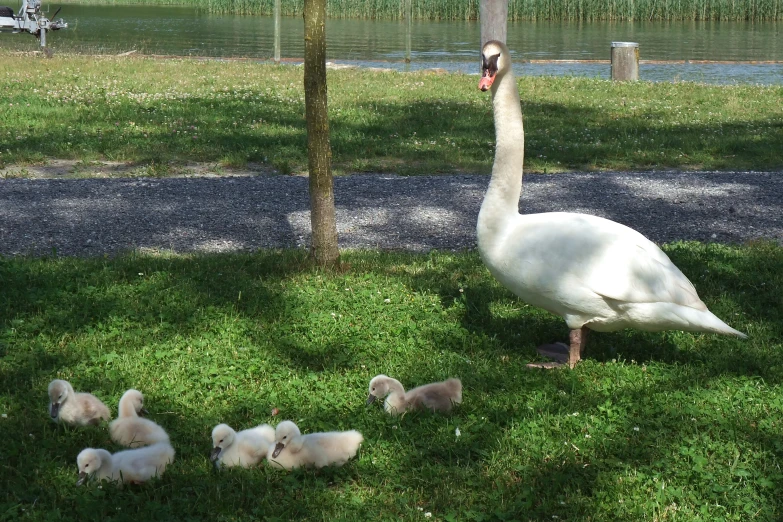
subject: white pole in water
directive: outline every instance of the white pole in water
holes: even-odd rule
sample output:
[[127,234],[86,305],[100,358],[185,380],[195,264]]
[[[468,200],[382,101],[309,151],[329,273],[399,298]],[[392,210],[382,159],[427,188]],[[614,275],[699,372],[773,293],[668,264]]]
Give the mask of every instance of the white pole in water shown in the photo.
[[637,81],[639,78],[639,44],[634,42],[611,42],[611,77],[613,81]]
[[[495,40],[506,43],[507,35],[508,0],[480,0],[479,6],[479,10],[481,38],[479,53],[487,41]],[[479,57],[479,70],[481,70],[481,60]]]
[[412,0],[405,0],[404,9],[405,7],[406,31],[406,43],[405,62],[410,64],[411,60],[411,43],[412,21]]
[[281,59],[280,29],[281,23],[281,0],[275,0],[274,9],[274,59],[275,63],[280,63]]

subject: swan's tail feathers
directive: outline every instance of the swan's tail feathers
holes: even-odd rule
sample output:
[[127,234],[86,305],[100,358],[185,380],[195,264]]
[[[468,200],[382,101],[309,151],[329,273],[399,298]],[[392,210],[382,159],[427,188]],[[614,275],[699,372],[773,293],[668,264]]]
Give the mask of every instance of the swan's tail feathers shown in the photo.
[[708,332],[734,336],[743,339],[747,339],[747,335],[731,327],[711,312],[707,310],[701,311],[686,307],[680,307],[678,314],[689,323],[690,328],[686,328],[687,330],[701,332]]
[[735,336],[741,339],[747,339],[748,335],[741,332],[728,326],[729,325],[725,325],[727,330],[718,332],[719,333],[723,333],[723,334]]

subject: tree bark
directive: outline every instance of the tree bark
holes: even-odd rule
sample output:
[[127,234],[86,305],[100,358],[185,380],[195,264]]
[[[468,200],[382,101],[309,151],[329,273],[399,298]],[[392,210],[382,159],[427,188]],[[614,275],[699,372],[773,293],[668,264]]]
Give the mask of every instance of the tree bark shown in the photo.
[[481,44],[479,51],[481,50],[487,41],[496,40],[506,43],[507,35],[508,0],[480,0],[480,4]]
[[335,212],[327,104],[326,51],[325,19],[326,13],[326,0],[305,0],[304,7],[305,50],[304,79],[308,148],[309,183],[312,237],[311,254],[318,266],[330,266],[336,264],[339,258],[339,254]]

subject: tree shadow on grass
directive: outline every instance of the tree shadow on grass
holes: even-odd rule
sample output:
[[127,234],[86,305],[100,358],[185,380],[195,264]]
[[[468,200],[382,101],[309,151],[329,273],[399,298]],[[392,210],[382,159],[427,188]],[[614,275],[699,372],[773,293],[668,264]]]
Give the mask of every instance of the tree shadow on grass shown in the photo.
[[[783,310],[773,282],[780,278],[778,267],[783,264],[780,249],[770,244],[760,243],[745,248],[740,255],[734,250],[718,245],[674,245],[668,249],[673,260],[685,273],[700,274],[695,280],[701,296],[715,313],[740,329],[753,321],[762,322],[773,339],[779,338]],[[528,357],[534,356],[533,350],[537,345],[558,340],[567,341],[567,329],[560,318],[525,304],[515,298],[498,284],[488,281],[480,265],[467,267],[461,260],[430,268],[428,273],[407,278],[407,283],[418,292],[438,294],[445,308],[459,300],[463,302],[461,323],[471,333],[495,339],[508,350],[524,350]],[[714,335],[687,334],[675,332],[648,333],[630,330],[615,333],[591,333],[587,348],[587,357],[600,361],[623,357],[628,360],[707,364],[715,372],[742,375],[749,373],[774,380],[779,378],[777,370],[783,361],[764,345],[767,331],[760,335],[760,339],[745,341]],[[499,314],[496,310],[498,302],[506,304]],[[441,277],[431,277],[438,272]]]
[[[173,158],[214,162],[233,155],[253,161],[287,162],[306,165],[306,142],[301,103],[281,101],[276,94],[248,91],[248,95],[264,96],[264,103],[247,104],[219,97],[191,96],[176,106],[162,111],[151,106],[148,118],[141,118],[136,100],[117,100],[110,111],[122,124],[122,128],[106,122],[108,109],[99,104],[86,105],[77,110],[56,109],[59,126],[38,126],[34,132],[0,145],[17,153],[32,151],[45,157],[71,156],[76,149],[81,155],[130,158],[160,162]],[[722,164],[745,169],[771,169],[783,166],[783,126],[778,115],[739,121],[692,123],[671,123],[666,106],[642,111],[632,107],[636,100],[649,95],[643,88],[631,93],[610,82],[602,84],[629,105],[622,110],[606,110],[600,107],[532,100],[526,94],[527,83],[536,79],[524,79],[520,81],[527,132],[528,163],[539,170],[562,158],[567,168],[618,167],[622,168],[695,167],[722,168]],[[349,165],[379,158],[391,160],[401,165],[418,163],[446,165],[458,170],[492,162],[491,145],[494,140],[489,96],[484,104],[451,100],[447,95],[439,99],[397,102],[361,99],[332,106],[332,145],[337,163]],[[198,119],[198,129],[172,137],[171,123],[184,120],[186,125]],[[71,131],[84,128],[105,130],[102,140]],[[131,117],[147,127],[146,137],[139,129],[124,127]],[[233,122],[249,120],[264,123],[259,127],[234,127]],[[429,142],[447,138],[455,147],[429,147]],[[471,77],[459,84],[471,93],[476,89]],[[597,89],[589,80],[585,82],[586,89]]]
[[[596,354],[574,372],[544,372],[525,369],[526,353],[518,353],[520,325],[538,334],[566,332],[558,318],[528,311],[490,280],[476,256],[433,262],[398,254],[399,262],[377,263],[377,254],[352,254],[355,270],[385,275],[384,282],[432,296],[457,326],[448,330],[422,322],[415,357],[381,357],[391,347],[363,346],[361,336],[346,340],[339,329],[310,342],[295,336],[276,344],[261,343],[257,332],[226,335],[222,344],[198,348],[194,355],[161,349],[161,358],[145,360],[143,371],[127,363],[114,370],[103,357],[110,350],[133,356],[135,347],[122,344],[77,355],[55,352],[56,358],[4,370],[4,405],[11,406],[9,432],[35,435],[11,440],[16,460],[7,460],[20,482],[8,493],[14,502],[51,512],[110,517],[119,505],[123,517],[139,514],[143,519],[180,513],[213,519],[279,514],[311,518],[365,516],[384,508],[400,516],[420,516],[416,507],[441,515],[489,514],[489,518],[550,518],[551,514],[583,518],[603,511],[623,497],[618,480],[637,480],[632,489],[657,494],[654,477],[703,497],[717,483],[734,507],[745,494],[768,513],[780,512],[779,478],[762,463],[783,458],[772,427],[760,423],[780,415],[780,405],[745,401],[739,393],[749,373],[763,377],[765,387],[779,383],[781,364],[769,346],[757,353],[746,353],[745,345],[731,341],[699,344],[700,336],[630,332],[594,335]],[[172,326],[150,338],[164,347],[176,335],[196,340],[202,332],[187,320],[204,308],[218,308],[232,320],[255,318],[262,324],[290,321],[301,328],[308,323],[299,314],[313,303],[332,303],[284,291],[299,273],[296,265],[274,253],[257,256],[227,256],[205,259],[124,259],[113,273],[101,274],[102,260],[47,263],[28,260],[8,295],[19,297],[2,305],[2,332],[14,327],[14,319],[33,320],[41,311],[64,309],[53,324],[40,323],[37,330],[52,338],[92,331],[119,314],[153,330],[161,313]],[[73,488],[75,455],[86,445],[105,445],[107,433],[97,430],[58,432],[46,418],[45,401],[29,390],[56,369],[79,374],[80,385],[103,390],[113,386],[112,411],[124,388],[141,375],[151,388],[147,403],[154,419],[169,430],[179,457],[160,482],[121,491]],[[263,470],[213,475],[207,461],[212,426],[227,421],[237,429],[292,418],[307,432],[356,428],[368,439],[358,461],[339,469],[276,474]],[[408,387],[455,374],[463,378],[465,403],[448,417],[415,412],[398,420],[363,405],[370,376],[391,367]],[[114,292],[104,315],[89,312],[96,299],[86,288],[113,284],[138,285],[138,293]],[[609,358],[647,362],[658,373],[649,379]],[[780,316],[771,311],[755,319],[774,331],[761,338],[773,343]],[[698,505],[687,493],[664,493],[659,502]],[[188,364],[198,369],[171,383],[168,369]],[[745,467],[731,469],[735,448],[743,455],[756,453]],[[769,487],[742,483],[738,470],[772,483]],[[390,484],[407,495],[372,495]],[[699,257],[687,249],[676,254],[699,267]],[[378,324],[405,316],[389,308]],[[54,459],[54,465],[24,467],[24,456],[38,463]],[[714,393],[728,384],[739,388],[731,397]],[[772,265],[762,248],[755,270]],[[628,515],[649,515],[657,508],[651,503]],[[189,303],[187,307],[162,299],[168,292]],[[265,357],[273,357],[275,363],[252,370]],[[653,352],[661,339],[666,343],[662,354]],[[739,269],[737,279],[756,277]],[[705,468],[692,470],[702,459],[709,459]],[[70,287],[81,299],[66,299]],[[761,289],[766,300],[776,288]],[[374,358],[376,366],[357,369]],[[719,289],[712,296],[718,300],[726,290]]]

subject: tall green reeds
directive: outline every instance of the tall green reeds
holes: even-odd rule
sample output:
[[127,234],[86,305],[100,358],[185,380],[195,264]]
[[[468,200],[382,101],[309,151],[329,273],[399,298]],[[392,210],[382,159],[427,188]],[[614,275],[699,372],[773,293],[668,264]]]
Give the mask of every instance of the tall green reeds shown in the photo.
[[783,19],[783,1],[779,0],[509,0],[509,20],[581,20],[586,21],[609,20],[748,20],[755,21]]
[[[783,20],[783,0],[509,0],[509,21],[536,20],[563,21],[644,20],[689,20],[764,21]],[[64,0],[79,3],[112,4],[132,4],[189,5],[201,8],[213,13],[272,15],[275,0]],[[327,0],[327,16],[334,18],[399,19],[404,17],[402,0]],[[479,18],[479,0],[412,0],[413,17],[417,19],[434,20],[475,20]],[[282,0],[282,15],[287,16],[301,16],[304,0]]]

